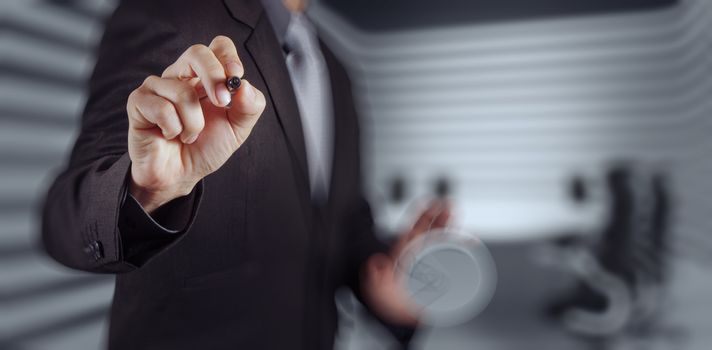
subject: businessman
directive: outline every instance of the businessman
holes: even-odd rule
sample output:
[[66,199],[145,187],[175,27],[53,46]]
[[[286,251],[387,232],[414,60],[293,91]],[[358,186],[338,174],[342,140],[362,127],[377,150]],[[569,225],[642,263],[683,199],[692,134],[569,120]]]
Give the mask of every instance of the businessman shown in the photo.
[[[43,213],[43,240],[49,254],[65,265],[87,271],[117,274],[108,341],[109,349],[332,349],[336,326],[335,289],[348,285],[383,322],[404,326],[416,326],[418,314],[398,280],[393,261],[404,244],[432,226],[444,226],[450,214],[446,204],[433,203],[391,248],[375,238],[370,210],[361,190],[358,123],[346,72],[320,40],[304,12],[305,1],[232,0],[155,1],[128,0],[121,3],[109,22],[101,46],[80,131],[66,170],[57,177],[48,194]],[[231,76],[244,77],[239,88],[231,93],[224,84]]]

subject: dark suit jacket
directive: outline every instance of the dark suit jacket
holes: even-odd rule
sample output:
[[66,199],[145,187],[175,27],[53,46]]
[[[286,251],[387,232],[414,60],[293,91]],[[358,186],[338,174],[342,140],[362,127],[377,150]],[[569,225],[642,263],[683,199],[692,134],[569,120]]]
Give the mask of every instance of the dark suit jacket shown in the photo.
[[[318,207],[311,203],[304,142],[297,105],[281,49],[258,0],[123,1],[108,24],[90,86],[90,93],[79,135],[66,170],[58,176],[49,192],[44,209],[43,238],[47,251],[57,260],[70,267],[94,272],[117,273],[108,344],[111,349],[331,349],[336,325],[334,290],[344,284],[358,289],[358,269],[366,257],[384,247],[374,237],[370,210],[362,195],[359,158],[359,131],[347,74],[328,50],[324,52],[333,87],[335,146],[329,204]],[[137,214],[126,196],[126,177],[131,164],[127,152],[127,96],[150,74],[158,75],[193,43],[208,43],[218,34],[227,35],[235,41],[249,81],[267,95],[267,107],[246,143],[216,172],[202,180],[191,195],[161,209],[167,221],[176,220],[175,213],[185,213],[177,233],[169,234],[148,217]]]

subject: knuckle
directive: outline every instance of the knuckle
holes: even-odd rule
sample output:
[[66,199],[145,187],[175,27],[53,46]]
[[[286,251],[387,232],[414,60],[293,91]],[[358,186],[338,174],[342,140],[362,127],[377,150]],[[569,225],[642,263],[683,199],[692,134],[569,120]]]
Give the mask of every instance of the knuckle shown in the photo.
[[175,67],[177,63],[173,63],[165,68],[161,75],[161,77],[164,77],[177,69]]
[[153,75],[150,75],[144,79],[142,86],[148,86],[153,84],[159,79],[161,79],[157,76]]
[[209,50],[208,47],[202,44],[192,44],[186,51],[188,54],[193,55],[200,55],[204,53],[208,50]]
[[160,120],[164,122],[169,120],[175,113],[175,110],[172,104],[166,101],[159,103],[157,107],[157,112],[156,116],[157,120]]
[[176,99],[178,103],[188,103],[193,102],[198,100],[198,95],[194,88],[186,86],[181,86],[183,87],[180,87],[176,94]]
[[221,52],[223,53],[219,53],[216,57],[222,62],[226,62],[225,63],[229,62],[233,62],[239,64],[237,65],[241,65],[239,58],[236,53],[232,52]]
[[136,104],[137,95],[139,94],[139,88],[132,90],[127,99],[127,109],[130,105],[131,106]]
[[142,88],[137,88],[130,93],[127,99],[126,107],[128,112],[130,112],[138,108],[143,106],[140,105],[144,104],[145,97],[146,93]]
[[218,78],[223,78],[225,74],[224,69],[221,64],[213,62],[211,62],[206,65],[206,70],[210,75],[215,77]]

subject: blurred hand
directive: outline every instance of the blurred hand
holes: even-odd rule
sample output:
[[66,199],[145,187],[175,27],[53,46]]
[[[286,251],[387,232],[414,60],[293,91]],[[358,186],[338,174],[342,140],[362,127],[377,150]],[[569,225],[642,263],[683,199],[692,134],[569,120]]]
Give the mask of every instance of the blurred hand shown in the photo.
[[394,324],[409,326],[414,326],[418,324],[418,311],[416,306],[410,299],[409,293],[405,288],[404,280],[407,276],[402,275],[402,271],[397,271],[395,263],[407,244],[432,229],[443,228],[447,226],[451,215],[450,204],[444,201],[433,201],[420,215],[410,230],[402,234],[388,255],[384,254],[375,254],[368,259],[362,273],[362,292],[369,305],[380,317]]
[[265,96],[245,80],[232,96],[225,85],[227,77],[235,76],[242,77],[244,70],[233,41],[225,36],[218,36],[207,46],[198,44],[190,47],[173,64],[166,68],[161,77],[150,76],[128,97],[127,108],[129,122],[128,143],[129,156],[132,162],[130,192],[149,213],[173,199],[190,193],[199,180],[220,168],[235,151],[245,142],[265,107]]

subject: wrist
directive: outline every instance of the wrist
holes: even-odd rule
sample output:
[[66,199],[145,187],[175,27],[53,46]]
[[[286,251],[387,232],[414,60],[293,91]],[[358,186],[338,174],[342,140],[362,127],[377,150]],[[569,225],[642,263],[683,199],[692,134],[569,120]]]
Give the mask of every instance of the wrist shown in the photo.
[[133,196],[146,212],[150,214],[165,204],[177,198],[185,196],[191,193],[197,182],[188,182],[160,188],[153,188],[148,186],[144,186],[136,182],[132,176],[129,186],[129,193]]

